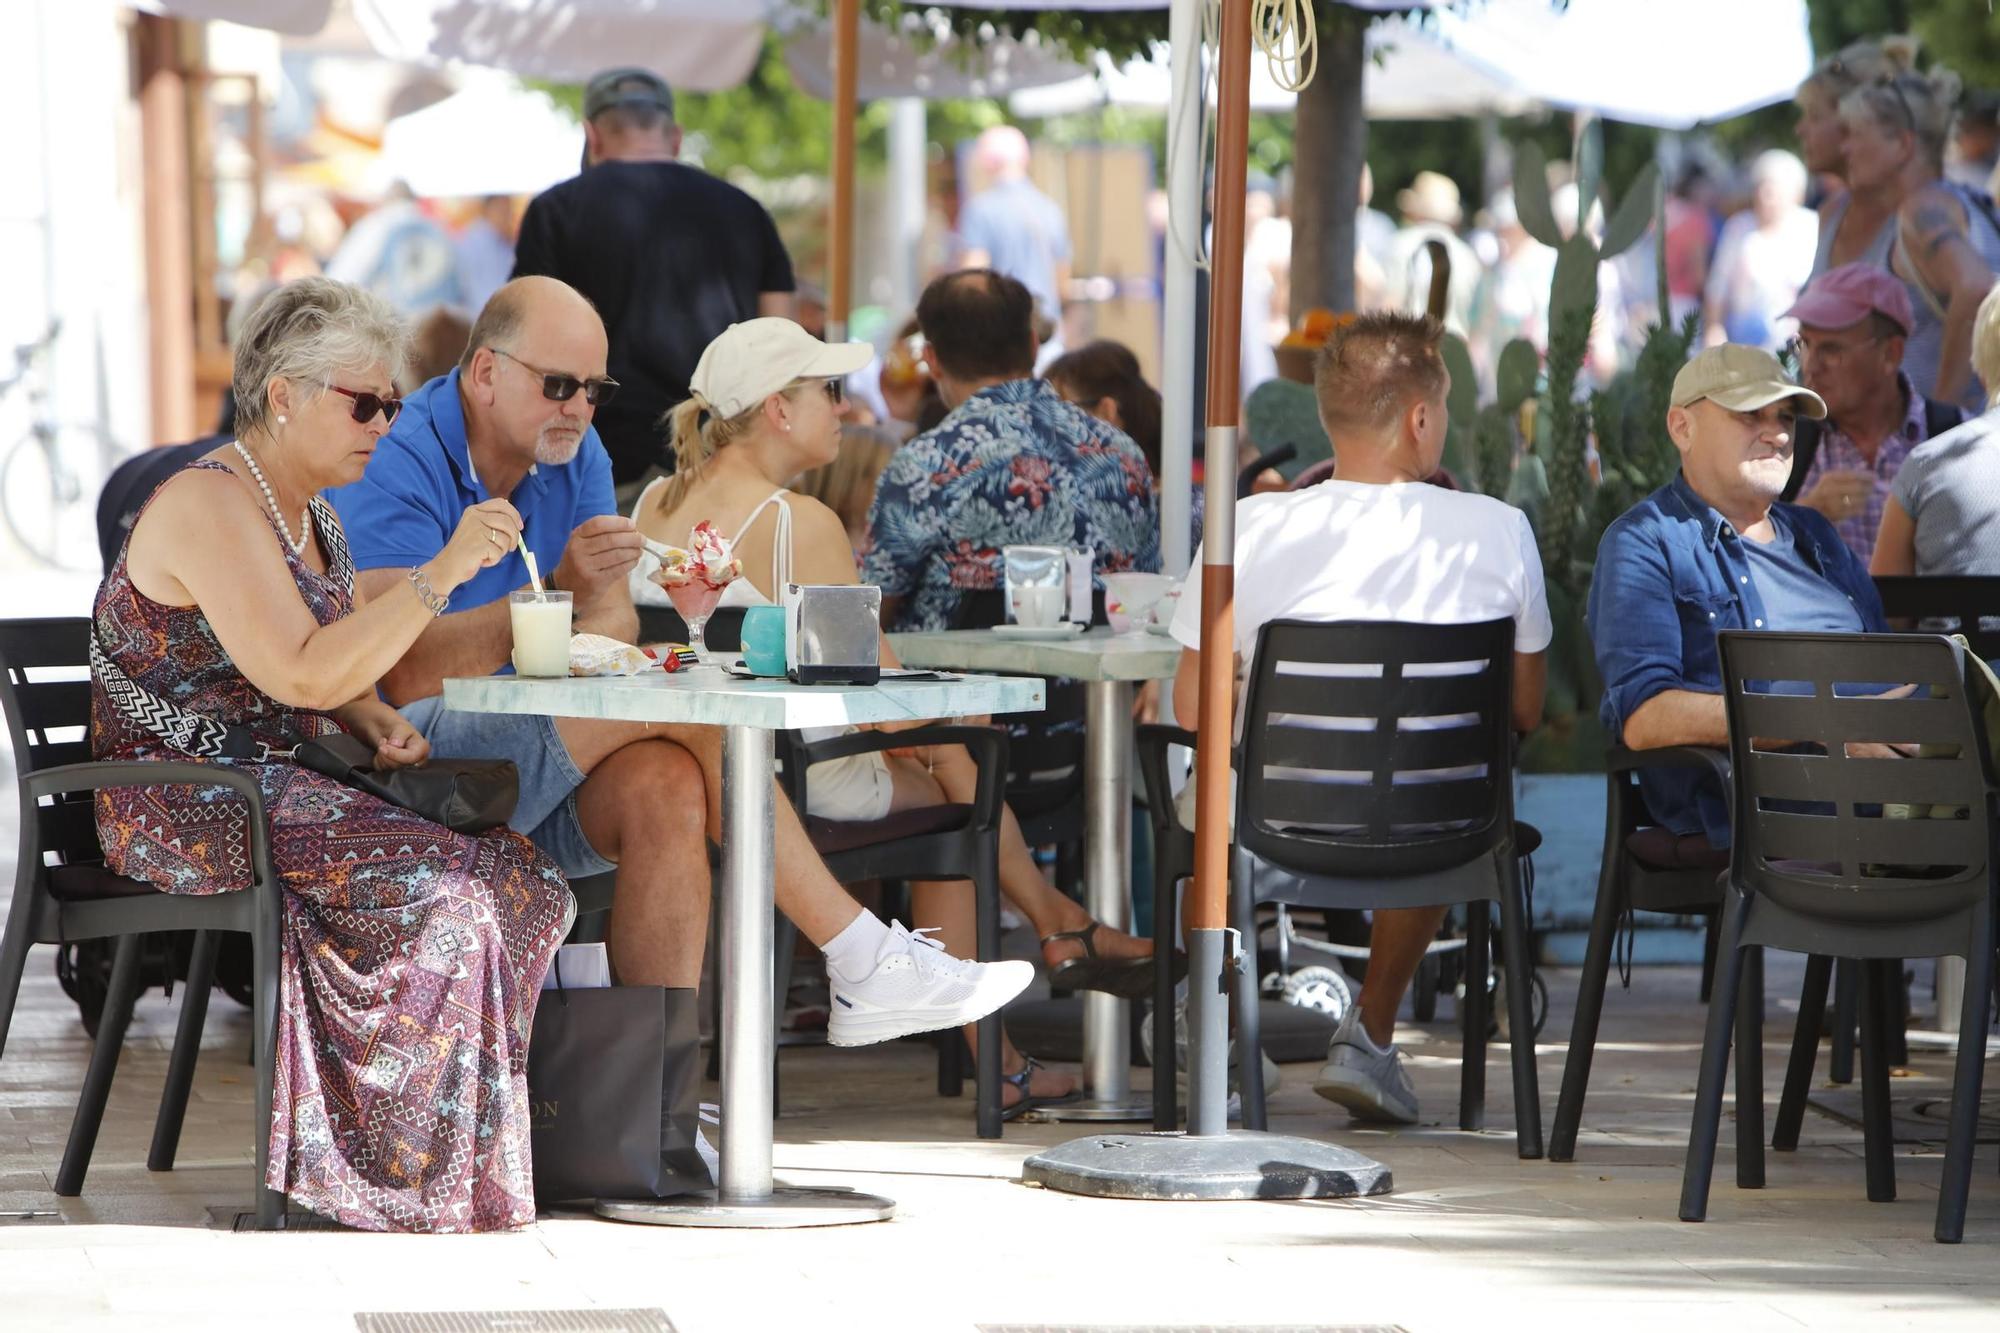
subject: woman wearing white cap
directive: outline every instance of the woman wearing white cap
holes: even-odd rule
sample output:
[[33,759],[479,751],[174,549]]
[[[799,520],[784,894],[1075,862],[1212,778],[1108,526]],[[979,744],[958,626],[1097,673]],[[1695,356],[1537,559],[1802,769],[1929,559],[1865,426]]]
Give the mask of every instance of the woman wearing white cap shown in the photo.
[[[763,605],[783,583],[855,584],[857,572],[850,538],[840,518],[821,502],[785,490],[786,482],[838,455],[842,379],[870,362],[873,350],[863,344],[826,345],[786,319],[760,318],[733,325],[707,347],[691,380],[693,394],[668,416],[677,471],[642,493],[632,515],[642,532],[658,541],[686,546],[695,523],[706,520],[728,534],[745,573],[725,590],[722,605]],[[1107,990],[1130,996],[1151,992],[1151,943],[1103,926],[1042,878],[1011,811],[1005,813],[1000,856],[1002,891],[1035,925],[1054,981],[1066,987]],[[964,747],[938,745],[815,764],[809,788],[813,816],[867,822],[905,809],[972,800],[977,770]],[[970,896],[946,885],[920,884],[912,888],[912,912],[919,922],[934,925],[948,951],[968,957],[975,940]],[[1010,1045],[1002,1054],[1010,1085],[1002,1092],[1012,1113],[1074,1093],[1074,1082],[1018,1055]],[[635,600],[664,601],[644,562],[633,574]],[[896,663],[886,639],[881,650],[884,665]]]

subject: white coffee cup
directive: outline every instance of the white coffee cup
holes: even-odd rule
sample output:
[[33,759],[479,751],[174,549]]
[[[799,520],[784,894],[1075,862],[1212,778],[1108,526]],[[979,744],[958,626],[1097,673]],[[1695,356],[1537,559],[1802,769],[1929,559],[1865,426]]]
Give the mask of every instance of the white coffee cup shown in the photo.
[[1032,628],[1052,628],[1060,622],[1066,605],[1067,596],[1065,588],[1033,586],[1012,589],[1015,623]]

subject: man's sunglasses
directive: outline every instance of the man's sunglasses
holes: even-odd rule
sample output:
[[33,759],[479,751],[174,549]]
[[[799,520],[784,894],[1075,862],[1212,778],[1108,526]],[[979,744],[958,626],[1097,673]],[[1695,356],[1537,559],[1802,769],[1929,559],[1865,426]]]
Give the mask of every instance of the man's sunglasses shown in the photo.
[[584,379],[565,373],[550,372],[537,367],[502,349],[491,348],[494,354],[514,362],[542,379],[542,393],[545,398],[557,402],[569,401],[582,389],[587,404],[599,406],[611,401],[620,386],[619,382],[608,377]]
[[325,387],[352,400],[351,416],[355,422],[365,424],[369,422],[379,413],[383,414],[385,424],[392,423],[403,406],[401,398],[391,397],[385,398],[372,392],[353,390],[329,383]]

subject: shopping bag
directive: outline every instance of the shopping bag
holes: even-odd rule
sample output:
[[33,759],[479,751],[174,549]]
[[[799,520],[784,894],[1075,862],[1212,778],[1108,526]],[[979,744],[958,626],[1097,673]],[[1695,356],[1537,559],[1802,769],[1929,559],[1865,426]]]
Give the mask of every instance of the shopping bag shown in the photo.
[[698,1148],[700,1057],[696,993],[693,989],[616,986],[597,989],[553,989],[542,994],[533,1027],[528,1064],[534,1191],[539,1206],[570,1200],[664,1198],[712,1188],[715,1181]]

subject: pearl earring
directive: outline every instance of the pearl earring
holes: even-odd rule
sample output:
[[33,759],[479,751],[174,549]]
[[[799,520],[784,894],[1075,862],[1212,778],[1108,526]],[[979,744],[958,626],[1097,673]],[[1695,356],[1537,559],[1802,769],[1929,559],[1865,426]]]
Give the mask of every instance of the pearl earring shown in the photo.
[[282,426],[283,425],[288,424],[288,416],[281,414],[277,418],[277,423]]

